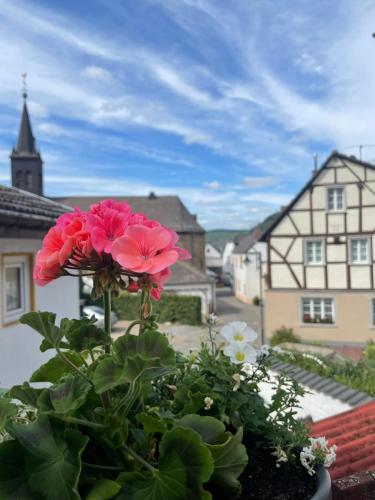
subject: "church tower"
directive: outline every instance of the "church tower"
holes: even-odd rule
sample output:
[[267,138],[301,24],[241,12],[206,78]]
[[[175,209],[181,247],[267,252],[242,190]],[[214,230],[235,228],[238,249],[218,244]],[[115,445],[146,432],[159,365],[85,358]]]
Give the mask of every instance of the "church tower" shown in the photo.
[[32,130],[27,105],[27,92],[24,85],[23,94],[24,101],[17,145],[13,150],[10,156],[11,162],[11,166],[12,186],[25,190],[38,195],[43,196],[43,162],[40,153],[36,150],[35,139]]

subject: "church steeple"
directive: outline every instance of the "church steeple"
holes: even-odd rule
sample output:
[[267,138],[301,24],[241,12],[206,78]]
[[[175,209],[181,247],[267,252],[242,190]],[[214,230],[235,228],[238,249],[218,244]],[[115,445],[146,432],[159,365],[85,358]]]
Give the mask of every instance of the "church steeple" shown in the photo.
[[42,167],[43,163],[40,154],[37,150],[35,144],[35,139],[33,135],[27,104],[26,74],[23,74],[23,97],[24,101],[17,145],[13,150],[11,155],[12,185],[21,189],[43,196],[43,171]]

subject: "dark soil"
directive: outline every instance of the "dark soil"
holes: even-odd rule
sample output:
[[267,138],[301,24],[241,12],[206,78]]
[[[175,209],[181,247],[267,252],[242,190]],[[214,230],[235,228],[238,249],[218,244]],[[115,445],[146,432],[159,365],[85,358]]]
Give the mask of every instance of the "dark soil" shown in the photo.
[[276,467],[275,457],[271,455],[271,450],[267,447],[256,449],[248,447],[249,463],[239,479],[242,486],[242,494],[239,500],[310,500],[316,490],[316,477],[308,475],[307,471],[301,466],[293,466],[289,464],[281,464],[280,468]]

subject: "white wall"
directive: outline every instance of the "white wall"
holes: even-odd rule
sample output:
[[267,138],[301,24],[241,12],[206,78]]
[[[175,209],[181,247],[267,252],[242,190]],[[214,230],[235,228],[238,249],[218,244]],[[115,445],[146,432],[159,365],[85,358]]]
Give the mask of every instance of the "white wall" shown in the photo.
[[246,254],[232,254],[233,269],[234,277],[234,290],[236,297],[247,302],[251,302],[255,296],[259,297],[261,293],[260,286],[260,271],[257,266],[257,259],[255,255],[251,255],[251,252],[261,252],[262,268],[262,276],[264,276],[266,259],[267,259],[267,245],[262,242],[258,242],[257,241],[251,249],[248,256],[249,262],[245,264]]
[[[8,326],[2,326],[0,313],[0,388],[6,388],[21,383],[29,378],[34,370],[42,363],[49,359],[55,353],[51,350],[44,353],[40,352],[39,347],[42,337],[27,326],[17,323],[13,323]],[[58,279],[45,287],[34,286],[35,310],[56,312],[58,318],[67,317],[79,317],[79,286],[78,279],[66,277]],[[0,258],[2,253],[35,253],[41,246],[41,240],[0,239]],[[0,269],[0,283],[2,283],[2,275]],[[0,285],[0,295],[2,290]]]
[[223,258],[223,272],[233,274],[233,267],[232,258],[231,258],[233,250],[235,246],[234,242],[227,242],[225,246],[223,253],[222,260]]

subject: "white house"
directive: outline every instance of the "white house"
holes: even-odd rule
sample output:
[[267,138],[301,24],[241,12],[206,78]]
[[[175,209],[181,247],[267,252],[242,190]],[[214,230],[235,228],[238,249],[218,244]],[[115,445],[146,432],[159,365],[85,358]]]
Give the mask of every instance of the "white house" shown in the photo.
[[255,297],[261,298],[265,285],[264,281],[265,267],[267,256],[266,244],[258,241],[261,232],[257,229],[242,237],[234,248],[231,257],[233,271],[234,291],[235,296],[240,300],[247,303],[251,303]]
[[225,245],[222,256],[222,260],[223,272],[225,274],[229,274],[233,275],[232,254],[233,251],[235,247],[235,245],[234,241],[230,241],[225,244]]
[[370,339],[375,339],[375,174],[375,166],[352,157],[333,152],[288,206],[260,238],[267,244],[268,262],[268,288],[265,297],[266,331],[268,335],[283,325],[292,328],[305,339],[334,342],[365,342]]
[[220,275],[221,275],[222,271],[223,262],[222,261],[222,255],[221,253],[216,247],[209,243],[205,243],[205,253],[206,267]]
[[63,277],[44,287],[38,287],[33,283],[32,271],[35,254],[40,249],[43,237],[59,215],[69,210],[68,208],[42,197],[17,189],[0,185],[0,298],[0,388],[6,388],[27,380],[35,369],[52,355],[52,350],[42,354],[38,348],[42,339],[40,335],[18,321],[23,313],[34,310],[49,311],[55,312],[59,318],[65,317],[79,317],[79,288],[78,279]]

